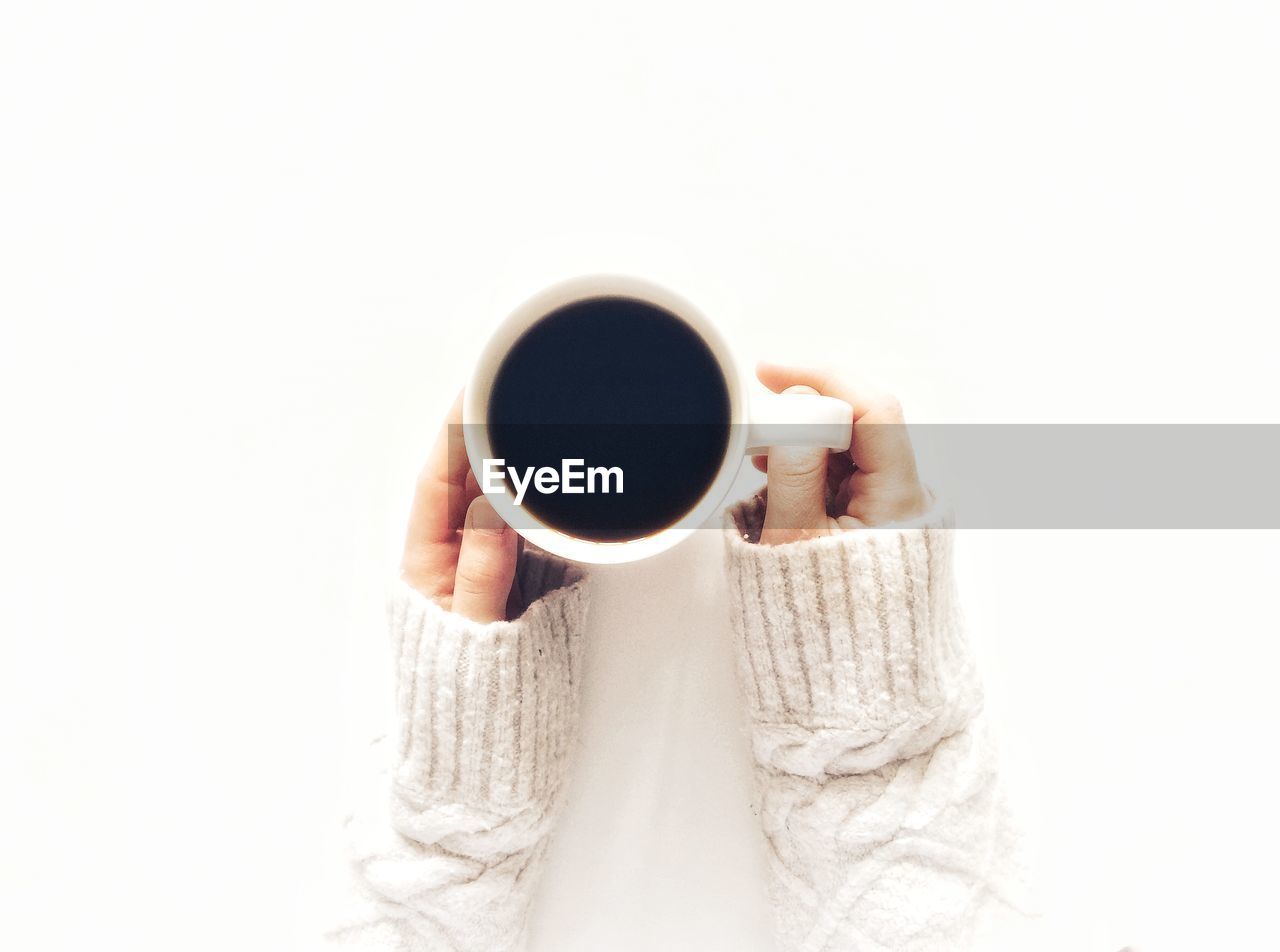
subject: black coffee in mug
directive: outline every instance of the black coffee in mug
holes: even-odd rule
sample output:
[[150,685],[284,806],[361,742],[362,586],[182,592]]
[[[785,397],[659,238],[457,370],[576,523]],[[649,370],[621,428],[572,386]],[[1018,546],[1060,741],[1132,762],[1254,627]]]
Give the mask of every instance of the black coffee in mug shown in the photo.
[[[566,461],[580,461],[581,479],[555,483],[528,480],[521,504],[544,524],[574,537],[597,542],[624,542],[649,536],[675,525],[699,503],[720,472],[729,443],[731,410],[729,387],[717,359],[699,334],[678,316],[650,302],[623,296],[603,296],[576,301],[553,311],[529,327],[509,349],[493,377],[486,420],[492,454],[512,473],[525,474],[547,467],[565,473]],[[569,484],[582,489],[564,492]],[[597,478],[587,485],[587,473]]]

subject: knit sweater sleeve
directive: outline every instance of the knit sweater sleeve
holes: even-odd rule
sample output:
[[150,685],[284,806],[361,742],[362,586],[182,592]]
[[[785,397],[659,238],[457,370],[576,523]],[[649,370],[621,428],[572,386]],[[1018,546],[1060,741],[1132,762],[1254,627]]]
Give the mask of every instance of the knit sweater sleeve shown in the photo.
[[348,949],[411,952],[502,952],[524,948],[527,914],[563,789],[567,761],[575,738],[586,598],[585,580],[579,569],[551,556],[526,550],[520,563],[520,586],[529,605],[514,621],[479,624],[445,610],[407,585],[398,582],[389,602],[398,730],[385,759],[390,773],[379,782],[380,794],[348,824],[354,887],[348,908],[334,915],[339,925],[328,934],[331,944]]
[[734,508],[728,515],[727,562],[740,676],[746,687],[761,818],[769,850],[770,892],[782,951],[968,949],[990,924],[1009,912],[999,898],[1019,902],[1021,877],[1017,839],[999,788],[994,748],[982,714],[983,692],[962,628],[952,580],[952,531],[940,507],[907,526],[859,530],[777,546],[757,545],[765,508],[759,496]]

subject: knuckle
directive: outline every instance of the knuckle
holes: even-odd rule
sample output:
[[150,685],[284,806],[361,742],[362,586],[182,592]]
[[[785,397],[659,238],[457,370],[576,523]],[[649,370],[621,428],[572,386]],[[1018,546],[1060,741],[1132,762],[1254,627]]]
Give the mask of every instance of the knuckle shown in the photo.
[[823,363],[815,368],[814,378],[816,389],[823,394],[828,394],[833,388],[837,387],[843,375],[838,368],[831,364]]
[[877,398],[875,406],[878,416],[889,422],[902,422],[904,418],[904,411],[900,400],[895,396],[885,393]]
[[808,461],[793,459],[769,463],[769,479],[795,484],[806,484],[815,480],[824,473],[821,461]]
[[785,451],[776,451],[770,456],[768,466],[768,475],[771,482],[781,482],[791,485],[806,485],[820,479],[825,475],[826,452],[804,451]]

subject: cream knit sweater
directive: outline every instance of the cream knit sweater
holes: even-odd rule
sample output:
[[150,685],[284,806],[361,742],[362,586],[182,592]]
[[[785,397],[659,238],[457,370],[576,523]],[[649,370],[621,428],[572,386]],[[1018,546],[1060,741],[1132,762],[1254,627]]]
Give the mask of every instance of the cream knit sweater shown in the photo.
[[[857,531],[780,546],[758,546],[764,501],[758,496],[727,514],[727,566],[740,679],[745,692],[780,950],[791,952],[900,949],[951,950],[982,946],[993,908],[1017,896],[1016,841],[998,793],[993,747],[983,724],[981,687],[959,621],[951,573],[951,534],[938,510],[905,527]],[[478,625],[454,615],[402,584],[390,601],[400,726],[388,814],[355,820],[353,865],[360,899],[330,938],[354,949],[496,952],[523,949],[527,914],[564,785],[568,753],[574,744],[586,587],[581,571],[547,555],[526,553],[519,572],[529,606],[515,621]]]

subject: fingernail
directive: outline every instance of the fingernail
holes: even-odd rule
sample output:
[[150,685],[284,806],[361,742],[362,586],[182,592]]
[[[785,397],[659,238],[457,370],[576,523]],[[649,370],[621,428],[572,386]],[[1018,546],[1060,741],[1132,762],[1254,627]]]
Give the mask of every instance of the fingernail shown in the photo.
[[501,534],[506,530],[507,525],[488,500],[482,495],[473,502],[468,511],[468,522],[471,528],[480,533],[493,534]]

